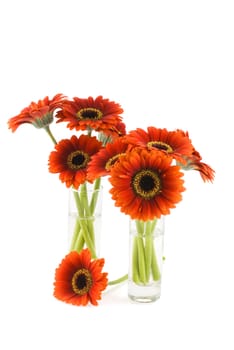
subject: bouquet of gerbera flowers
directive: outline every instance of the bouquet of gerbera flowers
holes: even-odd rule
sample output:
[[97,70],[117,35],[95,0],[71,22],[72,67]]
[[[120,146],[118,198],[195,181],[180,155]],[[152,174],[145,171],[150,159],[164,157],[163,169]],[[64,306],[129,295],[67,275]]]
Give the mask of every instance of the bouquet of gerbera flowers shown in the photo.
[[[115,281],[108,281],[107,274],[101,271],[104,265],[104,259],[97,256],[95,248],[95,238],[93,224],[87,217],[92,217],[95,207],[97,198],[93,195],[90,201],[87,200],[87,184],[93,184],[95,191],[101,187],[101,178],[107,175],[111,186],[110,193],[117,207],[135,221],[138,232],[145,235],[149,238],[159,218],[168,214],[182,198],[181,194],[185,189],[183,185],[183,170],[193,169],[198,171],[204,181],[213,181],[214,175],[213,169],[203,162],[199,152],[194,148],[187,132],[180,130],[170,131],[150,126],[145,130],[138,128],[127,133],[125,125],[122,120],[123,110],[119,104],[99,96],[95,99],[91,97],[69,99],[61,94],[57,94],[51,100],[47,97],[37,103],[33,102],[16,116],[9,119],[8,124],[13,133],[21,124],[28,123],[40,129],[44,129],[54,144],[54,149],[49,156],[49,172],[59,174],[59,179],[69,188],[81,191],[80,195],[75,191],[75,197],[78,215],[82,220],[77,219],[73,243],[70,250],[56,270],[54,286],[54,296],[63,301],[77,305],[85,305],[89,302],[96,306],[102,291],[109,285],[121,282],[127,279],[128,274]],[[133,275],[136,282],[146,284],[152,274],[156,280],[161,277],[157,268],[156,258],[150,239],[145,240],[142,236],[135,244],[134,252]],[[64,139],[57,141],[51,130],[51,123],[59,123],[66,122],[68,128],[76,133],[69,139]]]
[[[54,144],[54,150],[50,152],[48,163],[50,172],[59,174],[59,178],[66,187],[81,191],[74,191],[75,200],[77,205],[78,217],[74,233],[74,238],[69,253],[64,259],[56,271],[54,295],[59,299],[78,305],[86,305],[89,301],[96,306],[100,293],[107,286],[107,274],[101,272],[105,259],[98,259],[95,244],[95,237],[92,220],[85,219],[92,217],[97,200],[96,196],[101,185],[101,176],[88,176],[88,167],[93,155],[111,142],[125,134],[125,125],[122,121],[123,110],[119,104],[99,96],[95,99],[89,96],[87,99],[75,97],[70,100],[61,94],[57,94],[51,100],[47,97],[37,102],[33,102],[16,116],[9,119],[8,124],[10,129],[14,132],[24,123],[28,123],[39,129],[44,129]],[[67,123],[67,127],[76,133],[69,139],[64,139],[57,141],[50,127],[54,122],[59,123],[63,122]],[[87,184],[93,184],[94,194],[90,201],[87,200]]]
[[109,180],[112,186],[110,192],[117,207],[134,221],[134,228],[136,234],[133,240],[129,276],[132,282],[140,286],[151,285],[161,279],[161,273],[156,252],[154,246],[154,237],[158,222],[161,217],[170,214],[170,210],[182,199],[182,193],[184,189],[183,170],[193,169],[198,171],[204,181],[213,181],[214,175],[213,169],[202,161],[202,157],[194,147],[187,132],[180,130],[170,131],[150,126],[145,130],[138,128],[129,132],[96,153],[90,162],[89,171],[93,174],[102,176],[109,174]]

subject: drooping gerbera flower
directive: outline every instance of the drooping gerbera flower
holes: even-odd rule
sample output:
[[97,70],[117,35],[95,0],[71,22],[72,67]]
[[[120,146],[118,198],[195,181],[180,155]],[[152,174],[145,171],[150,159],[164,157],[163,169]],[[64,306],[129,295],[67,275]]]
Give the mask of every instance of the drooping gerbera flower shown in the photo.
[[88,97],[87,99],[75,97],[71,100],[66,100],[61,111],[58,112],[56,116],[58,118],[58,122],[68,122],[67,127],[70,129],[83,130],[92,129],[98,131],[104,131],[116,132],[122,120],[121,113],[123,113],[123,110],[119,104],[105,99],[101,96],[96,97],[98,98]]
[[126,138],[129,143],[132,143],[138,146],[146,147],[149,149],[155,148],[156,149],[170,155],[174,158],[182,163],[184,162],[183,156],[190,156],[193,151],[193,146],[187,134],[179,130],[173,131],[169,131],[166,129],[157,128],[150,126],[146,131],[140,128],[130,131]]
[[89,302],[94,305],[98,305],[97,300],[101,300],[101,293],[107,286],[108,281],[106,272],[101,272],[105,262],[104,258],[91,260],[91,254],[88,249],[84,249],[79,253],[73,251],[66,255],[55,272],[54,295],[57,299],[67,303],[79,306],[86,306]]
[[53,119],[53,114],[56,109],[61,108],[63,103],[64,97],[62,94],[56,94],[51,100],[47,96],[43,99],[37,102],[32,102],[29,106],[25,108],[16,116],[9,119],[8,124],[9,128],[14,132],[22,124],[27,123],[31,124],[37,128],[43,128],[47,126],[52,123]]
[[184,171],[185,170],[195,170],[199,172],[201,177],[204,182],[213,182],[214,178],[215,171],[207,164],[203,162],[202,163],[202,158],[199,152],[194,149],[193,155],[189,157],[185,157],[184,160],[187,162],[185,163],[178,163]]
[[195,170],[199,171],[201,177],[204,182],[209,181],[212,183],[214,179],[214,177],[215,171],[207,164],[200,161],[197,161],[194,159],[190,161],[190,168],[191,166],[193,170]]
[[87,171],[87,178],[92,181],[95,179],[99,177],[108,175],[110,172],[111,167],[116,163],[120,156],[124,155],[129,147],[127,143],[123,141],[123,138],[118,138],[112,143],[107,143],[105,147],[101,149],[94,155],[89,163]]
[[114,201],[116,206],[120,208],[123,213],[130,215],[131,219],[136,219],[145,221],[154,219],[170,213],[170,209],[174,207],[182,198],[181,192],[185,190],[183,186],[184,181],[181,179],[183,175],[179,166],[171,164],[172,158],[156,150],[150,150],[138,147],[129,152],[124,156],[120,158],[118,162],[111,170],[111,174],[109,180],[112,186],[110,192]]
[[102,132],[104,135],[104,140],[103,144],[105,145],[106,143],[111,142],[117,138],[121,137],[125,135],[126,135],[126,125],[122,122],[119,123],[111,129],[103,129]]
[[80,184],[84,183],[87,179],[87,167],[92,155],[99,151],[102,145],[95,136],[81,135],[79,138],[74,135],[70,139],[66,139],[62,140],[57,144],[55,146],[55,151],[52,151],[49,157],[49,171],[52,173],[60,173],[59,177],[62,182],[66,184],[67,187],[74,186],[74,188],[78,188]]

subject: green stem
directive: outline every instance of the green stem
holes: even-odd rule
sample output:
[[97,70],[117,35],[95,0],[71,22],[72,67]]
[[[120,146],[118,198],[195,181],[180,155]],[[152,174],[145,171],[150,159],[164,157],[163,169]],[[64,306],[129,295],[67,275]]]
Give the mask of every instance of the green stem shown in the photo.
[[121,277],[115,280],[111,281],[108,282],[108,285],[115,285],[123,282],[127,280],[128,278],[128,274],[126,274]]
[[154,246],[151,248],[153,248],[152,257],[152,273],[153,279],[154,281],[158,281],[161,277],[160,269],[159,268],[158,264],[157,257]]
[[76,243],[81,235],[79,234],[80,232],[80,223],[77,217],[76,219],[75,226],[73,232],[72,240],[70,246],[70,251],[75,250],[75,246],[78,244]]
[[138,260],[138,266],[140,281],[145,284],[146,282],[146,271],[145,258],[145,254],[144,241],[143,237],[137,236],[137,242]]
[[87,187],[85,182],[80,188],[80,192],[74,190],[73,193],[77,210],[77,215],[76,223],[73,234],[73,238],[71,246],[71,249],[79,251],[83,248],[85,243],[90,250],[93,258],[97,258],[95,244],[94,219],[91,215],[91,211],[87,191]]
[[133,238],[133,245],[132,250],[133,248],[132,255],[132,278],[135,283],[140,283],[140,279],[138,265],[138,251],[137,238],[135,235]]
[[86,183],[85,183],[80,186],[80,200],[82,204],[84,211],[85,215],[84,216],[86,217],[90,217],[90,211],[89,204],[88,200],[87,187]]
[[151,224],[150,222],[146,222],[145,225],[145,250],[146,268],[146,281],[149,282],[151,270],[151,266],[153,249],[153,240],[151,228]]
[[132,264],[132,269],[133,267],[132,273],[133,279],[135,283],[146,283],[146,273],[145,258],[144,237],[144,222],[137,220],[136,219],[135,223],[137,231],[137,235],[134,237],[133,242]]
[[78,213],[79,216],[82,217],[83,217],[84,213],[83,214],[83,210],[80,199],[78,192],[79,191],[74,190],[73,193],[75,201],[76,206]]
[[154,243],[155,238],[154,235],[155,228],[157,224],[157,219],[152,220],[144,222],[144,221],[135,220],[136,230],[136,234],[133,240],[132,247],[132,278],[135,283],[141,283],[145,284],[149,283],[151,279],[158,281],[161,277],[159,265],[157,259]]
[[96,179],[94,185],[94,191],[91,199],[90,206],[90,210],[92,216],[95,210],[98,198],[99,192],[101,185],[101,177],[100,177]]
[[73,247],[73,251],[74,249],[75,251],[80,252],[82,249],[85,243],[84,236],[83,238],[82,230],[80,230],[80,232],[78,234],[77,238]]
[[93,240],[92,239],[90,235],[90,232],[88,231],[87,224],[86,220],[81,218],[80,223],[81,224],[82,232],[85,242],[87,246],[90,250],[91,252],[92,258],[96,259],[97,258],[96,251]]
[[92,215],[91,214],[91,210],[90,208],[88,195],[87,191],[87,187],[86,183],[85,183],[81,185],[80,195],[82,204],[84,209],[84,219],[86,220],[87,228],[87,229],[89,233],[90,240],[93,242],[93,246],[95,247],[95,240],[94,223],[94,219]]
[[54,144],[55,144],[56,146],[57,142],[50,129],[49,125],[48,125],[44,127],[45,130]]
[[[154,281],[158,281],[161,277],[161,274],[158,262],[157,255],[156,253],[154,244],[152,244],[152,259],[151,264],[152,270],[152,274]],[[157,222],[157,219],[155,219],[154,221],[153,219],[151,226],[151,231],[153,235]]]

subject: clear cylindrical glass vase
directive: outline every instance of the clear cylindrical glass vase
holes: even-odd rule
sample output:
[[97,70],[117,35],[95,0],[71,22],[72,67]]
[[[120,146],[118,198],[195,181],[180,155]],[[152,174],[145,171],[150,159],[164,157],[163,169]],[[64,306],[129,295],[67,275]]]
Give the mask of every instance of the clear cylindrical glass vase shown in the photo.
[[69,208],[68,233],[69,247],[70,251],[75,250],[78,252],[87,247],[91,252],[92,258],[100,257],[100,241],[101,237],[102,213],[103,189],[101,185],[87,183],[80,185],[79,189],[70,188],[69,193]]
[[161,218],[147,221],[134,220],[130,219],[129,253],[129,262],[128,285],[128,295],[130,299],[135,302],[147,303],[155,301],[160,298],[161,294],[162,267],[163,265],[163,249],[165,225],[165,219],[163,215]]

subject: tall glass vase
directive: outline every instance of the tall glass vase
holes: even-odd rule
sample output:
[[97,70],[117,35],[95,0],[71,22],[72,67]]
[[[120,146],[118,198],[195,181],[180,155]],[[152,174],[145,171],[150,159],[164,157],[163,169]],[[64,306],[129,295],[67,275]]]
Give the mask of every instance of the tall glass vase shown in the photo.
[[129,258],[128,290],[129,299],[135,302],[143,302],[141,303],[153,302],[160,298],[161,294],[162,267],[163,263],[163,252],[164,232],[165,228],[164,224],[165,218],[161,217],[162,218],[148,221],[130,220]]
[[69,194],[69,225],[68,229],[69,233],[69,247],[70,251],[75,250],[78,252],[85,248],[89,248],[91,252],[92,258],[96,258],[100,256],[100,240],[102,220],[102,211],[103,189],[100,183],[100,178],[93,184],[87,183],[81,184],[78,190],[71,188]]

